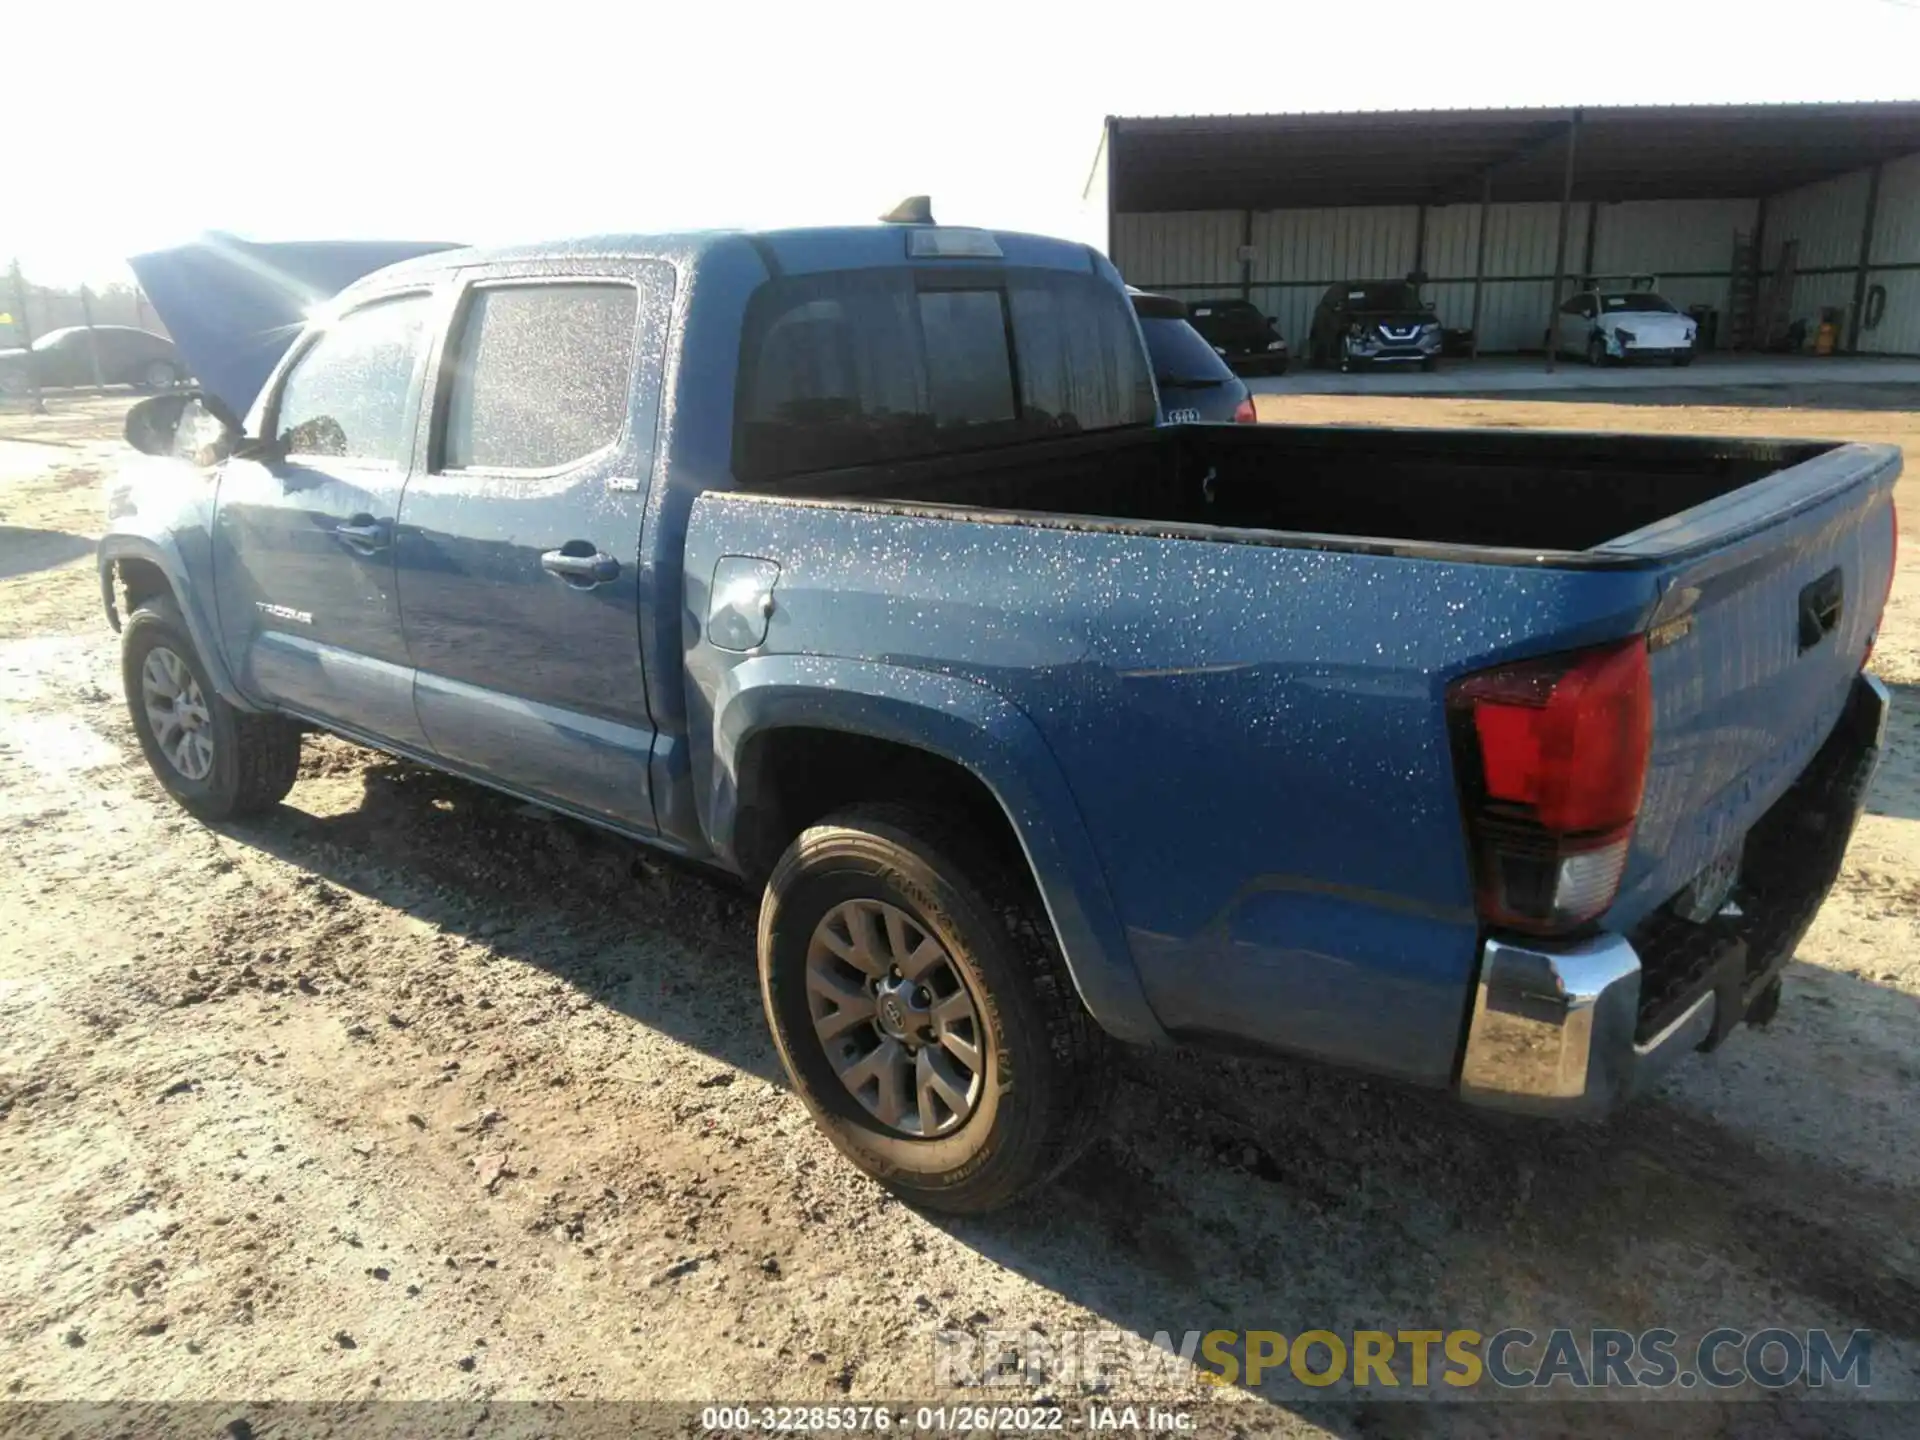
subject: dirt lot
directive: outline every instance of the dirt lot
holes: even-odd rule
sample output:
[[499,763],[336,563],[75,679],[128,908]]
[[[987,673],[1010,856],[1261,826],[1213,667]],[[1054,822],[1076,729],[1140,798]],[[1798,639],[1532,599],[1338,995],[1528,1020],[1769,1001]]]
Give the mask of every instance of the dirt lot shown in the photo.
[[[956,1224],[906,1210],[838,1160],[780,1081],[753,982],[753,900],[538,810],[332,740],[310,740],[301,783],[271,820],[210,831],[167,803],[134,745],[89,555],[123,401],[67,401],[52,418],[0,416],[0,1395],[17,1400],[98,1398],[851,1400],[932,1396],[932,1334],[950,1328],[1166,1330],[1553,1326],[1872,1328],[1876,1389],[1920,1396],[1920,570],[1920,536],[1911,537],[1875,666],[1897,689],[1893,744],[1839,887],[1801,948],[1778,1021],[1684,1067],[1662,1094],[1605,1129],[1552,1130],[1479,1117],[1433,1097],[1322,1070],[1164,1055],[1129,1056],[1108,1137],[1059,1186],[1014,1214]],[[1226,1392],[1171,1380],[1155,1394],[1197,1402],[1211,1429],[1343,1436],[1505,1433],[1858,1434],[1917,1434],[1916,1410],[1697,1403],[1542,1414],[1517,1405],[1300,1404],[1296,1394]],[[1894,440],[1920,456],[1920,399],[1874,410],[1293,398],[1265,401],[1264,418],[1812,434]]]

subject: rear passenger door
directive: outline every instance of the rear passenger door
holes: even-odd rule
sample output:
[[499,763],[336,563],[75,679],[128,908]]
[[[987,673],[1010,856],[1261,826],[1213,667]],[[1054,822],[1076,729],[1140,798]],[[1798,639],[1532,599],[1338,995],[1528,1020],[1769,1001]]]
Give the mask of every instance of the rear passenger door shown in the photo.
[[433,751],[451,766],[637,832],[655,829],[648,774],[653,740],[638,638],[640,531],[650,481],[673,270],[663,262],[631,261],[549,262],[471,274],[438,355],[427,462],[403,496],[398,564],[405,639],[415,669],[415,708]]

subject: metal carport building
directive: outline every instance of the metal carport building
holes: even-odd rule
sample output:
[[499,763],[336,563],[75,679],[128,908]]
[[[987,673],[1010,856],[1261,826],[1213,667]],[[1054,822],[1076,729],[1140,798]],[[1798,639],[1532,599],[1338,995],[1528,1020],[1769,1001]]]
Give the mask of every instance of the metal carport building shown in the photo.
[[1840,349],[1866,354],[1920,355],[1920,102],[1388,112],[1108,119],[1087,185],[1087,200],[1106,209],[1107,250],[1131,284],[1184,296],[1239,294],[1275,316],[1298,351],[1318,295],[1335,282],[1426,273],[1426,292],[1449,327],[1473,327],[1483,352],[1540,349],[1557,290],[1563,297],[1585,276],[1654,272],[1675,305],[1714,307],[1721,348],[1776,343],[1796,319],[1813,335],[1824,310],[1840,311]]

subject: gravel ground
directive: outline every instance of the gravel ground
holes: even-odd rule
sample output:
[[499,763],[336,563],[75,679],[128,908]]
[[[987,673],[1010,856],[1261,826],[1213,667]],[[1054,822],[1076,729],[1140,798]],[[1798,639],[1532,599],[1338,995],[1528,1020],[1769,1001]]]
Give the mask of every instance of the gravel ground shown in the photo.
[[[173,807],[147,773],[128,725],[89,554],[124,400],[66,400],[51,417],[0,416],[0,1389],[8,1399],[889,1400],[934,1398],[933,1335],[943,1329],[1122,1330],[1612,1326],[1872,1328],[1876,1387],[1920,1396],[1920,644],[1920,538],[1911,535],[1876,668],[1897,686],[1893,745],[1839,886],[1800,949],[1779,1020],[1685,1066],[1661,1093],[1606,1128],[1552,1129],[1495,1120],[1392,1085],[1305,1066],[1129,1054],[1107,1136],[1059,1185],[1011,1214],[957,1223],[907,1210],[840,1161],[781,1083],[753,980],[753,898],[540,810],[328,738],[309,741],[299,786],[270,819],[209,830]],[[1124,1399],[1193,1403],[1207,1430],[1294,1435],[1915,1433],[1916,1411],[1781,1403],[1437,1407],[1218,1390],[1178,1376],[1126,1385]],[[1916,405],[1869,411],[1269,397],[1264,417],[1812,433],[1920,442]],[[1002,1398],[1080,1393],[1045,1382]]]

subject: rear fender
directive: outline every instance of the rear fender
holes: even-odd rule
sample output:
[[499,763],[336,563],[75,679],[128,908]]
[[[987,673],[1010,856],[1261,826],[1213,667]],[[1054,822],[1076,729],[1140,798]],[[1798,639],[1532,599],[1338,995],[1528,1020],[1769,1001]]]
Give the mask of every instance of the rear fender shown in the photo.
[[1092,1017],[1115,1037],[1135,1043],[1167,1043],[1167,1037],[1147,1003],[1093,847],[1055,759],[1028,717],[1004,698],[973,682],[929,671],[827,657],[768,654],[731,666],[713,697],[712,752],[707,784],[699,791],[700,821],[717,854],[736,867],[739,758],[755,735],[790,727],[836,730],[913,747],[959,764],[985,785],[1006,815],[1029,864],[1077,991]]

